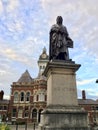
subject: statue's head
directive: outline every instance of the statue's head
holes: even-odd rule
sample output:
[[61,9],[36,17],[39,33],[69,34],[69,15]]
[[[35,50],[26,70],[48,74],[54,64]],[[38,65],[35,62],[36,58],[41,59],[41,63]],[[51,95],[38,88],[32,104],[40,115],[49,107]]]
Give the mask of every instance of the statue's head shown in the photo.
[[58,25],[62,25],[63,19],[61,16],[57,16],[57,19],[56,20]]

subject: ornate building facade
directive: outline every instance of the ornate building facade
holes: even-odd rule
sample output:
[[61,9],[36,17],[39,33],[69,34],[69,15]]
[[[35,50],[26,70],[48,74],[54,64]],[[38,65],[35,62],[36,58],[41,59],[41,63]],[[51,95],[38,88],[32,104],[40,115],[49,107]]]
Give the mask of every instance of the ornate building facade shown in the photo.
[[13,82],[11,86],[11,94],[9,107],[11,118],[10,120],[13,122],[19,121],[24,122],[40,122],[40,114],[42,110],[46,107],[47,95],[47,82],[46,77],[43,76],[42,73],[45,68],[46,65],[48,61],[48,56],[46,52],[46,50],[44,47],[42,54],[40,56],[38,61],[39,71],[38,77],[34,79],[32,78],[27,70],[23,73],[17,82]]

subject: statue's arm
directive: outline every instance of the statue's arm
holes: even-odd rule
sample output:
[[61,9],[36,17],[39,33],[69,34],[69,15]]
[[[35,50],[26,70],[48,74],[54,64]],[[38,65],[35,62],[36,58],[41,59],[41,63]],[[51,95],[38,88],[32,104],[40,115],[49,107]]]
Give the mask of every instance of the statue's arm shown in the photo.
[[67,42],[67,47],[72,48],[73,48],[73,40],[71,38],[70,39],[66,26],[64,30],[66,31],[64,31],[66,34],[65,33]]
[[49,41],[50,45],[49,43],[49,60],[53,59],[52,58],[52,41],[51,43],[52,39],[52,30],[50,30],[50,34]]

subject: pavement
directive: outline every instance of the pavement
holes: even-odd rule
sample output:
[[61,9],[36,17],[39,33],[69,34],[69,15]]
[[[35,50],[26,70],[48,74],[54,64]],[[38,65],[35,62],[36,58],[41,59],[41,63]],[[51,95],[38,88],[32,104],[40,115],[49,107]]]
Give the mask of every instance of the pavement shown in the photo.
[[25,125],[10,125],[8,126],[12,129],[10,130],[38,130],[38,126],[33,127],[35,126],[32,124],[28,124],[27,126]]

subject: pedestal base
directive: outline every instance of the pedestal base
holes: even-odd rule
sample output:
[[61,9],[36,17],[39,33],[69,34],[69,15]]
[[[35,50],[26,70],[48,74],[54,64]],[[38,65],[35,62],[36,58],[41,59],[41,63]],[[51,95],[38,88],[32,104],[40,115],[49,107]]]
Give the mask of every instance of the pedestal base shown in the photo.
[[46,108],[47,109],[43,111],[41,117],[41,122],[39,126],[39,129],[42,130],[88,130],[87,121],[87,113],[78,106],[59,106],[55,105],[57,106],[49,106]]
[[49,61],[47,65],[43,74],[47,77],[47,108],[42,112],[41,121],[39,128],[41,130],[88,130],[87,114],[83,109],[78,106],[77,94],[76,83],[76,72],[79,68],[82,65],[78,64],[75,64],[75,62],[69,61],[63,62],[65,61]]
[[44,73],[44,74],[47,78],[47,105],[63,105],[70,106],[68,105],[78,106],[77,94],[76,85],[76,71],[79,69],[80,65],[81,64],[76,64],[73,62],[67,62],[69,61],[64,62],[56,61],[52,61],[54,62],[49,62],[46,67]]

